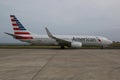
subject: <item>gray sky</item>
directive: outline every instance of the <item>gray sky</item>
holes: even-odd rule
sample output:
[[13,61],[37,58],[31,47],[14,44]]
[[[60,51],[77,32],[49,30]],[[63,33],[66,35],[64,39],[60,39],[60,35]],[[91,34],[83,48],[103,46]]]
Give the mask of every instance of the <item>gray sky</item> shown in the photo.
[[0,0],[0,43],[21,42],[16,40],[15,40],[11,37],[3,33],[4,32],[13,32],[10,20],[9,15],[12,14],[16,15],[17,17],[28,30],[35,33],[40,34],[46,34],[44,27],[47,26],[53,34],[60,34],[87,35],[95,35],[104,36],[112,40],[119,41],[120,41],[120,36],[119,38],[120,32],[120,1],[118,0],[6,0]]

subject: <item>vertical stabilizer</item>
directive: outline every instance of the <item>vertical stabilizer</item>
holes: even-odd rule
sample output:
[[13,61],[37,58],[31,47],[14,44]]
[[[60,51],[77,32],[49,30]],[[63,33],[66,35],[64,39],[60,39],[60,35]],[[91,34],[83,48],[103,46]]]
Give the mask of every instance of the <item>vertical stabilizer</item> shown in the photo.
[[27,30],[15,16],[16,15],[10,15],[11,20],[13,28],[14,34],[15,36],[16,34],[16,39],[33,39],[30,32],[28,31]]

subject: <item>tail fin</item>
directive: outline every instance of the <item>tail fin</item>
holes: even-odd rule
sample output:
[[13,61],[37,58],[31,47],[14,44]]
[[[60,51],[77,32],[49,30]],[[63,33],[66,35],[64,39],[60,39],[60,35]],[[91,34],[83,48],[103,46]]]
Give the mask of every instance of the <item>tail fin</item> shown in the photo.
[[26,39],[24,40],[29,39],[33,39],[32,34],[31,36],[31,32],[27,31],[27,30],[19,21],[15,16],[16,15],[10,15],[11,20],[14,32],[15,33],[11,35],[10,33],[5,33],[12,36],[17,39],[21,40],[22,39]]
[[28,31],[27,30],[20,22],[15,16],[16,15],[10,15],[11,20],[14,32],[15,35],[30,35],[30,32]]

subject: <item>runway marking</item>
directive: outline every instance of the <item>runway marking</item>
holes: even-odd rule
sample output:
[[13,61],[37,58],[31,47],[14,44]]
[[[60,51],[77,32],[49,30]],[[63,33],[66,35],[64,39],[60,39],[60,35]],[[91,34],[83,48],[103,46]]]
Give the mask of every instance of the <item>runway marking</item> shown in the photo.
[[45,64],[37,71],[35,75],[32,75],[34,76],[30,79],[33,80],[34,80],[41,71],[46,67],[49,63],[56,55],[56,52],[54,55],[53,53],[51,57],[50,57],[46,63],[47,64]]

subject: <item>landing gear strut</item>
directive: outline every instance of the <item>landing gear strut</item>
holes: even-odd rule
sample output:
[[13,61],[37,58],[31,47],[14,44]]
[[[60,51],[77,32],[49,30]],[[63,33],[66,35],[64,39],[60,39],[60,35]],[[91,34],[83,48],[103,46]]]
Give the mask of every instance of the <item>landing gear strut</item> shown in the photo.
[[63,46],[61,46],[61,49],[65,49],[65,47]]
[[100,48],[103,49],[104,49],[104,48],[103,44]]

